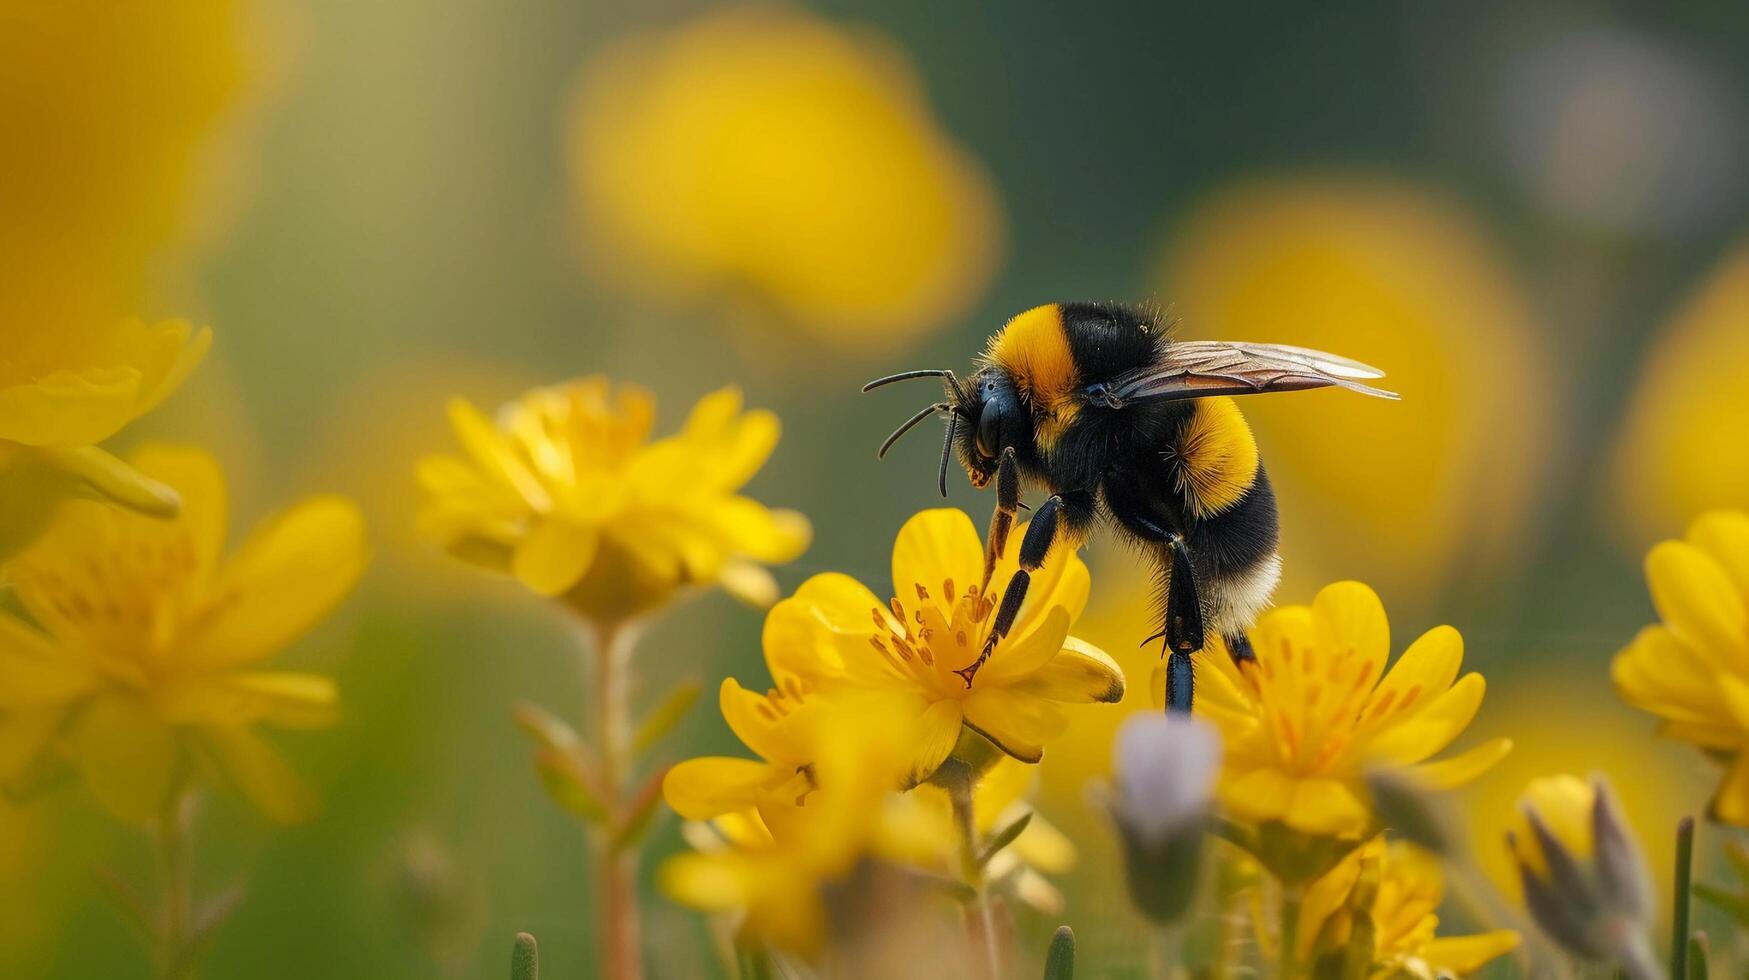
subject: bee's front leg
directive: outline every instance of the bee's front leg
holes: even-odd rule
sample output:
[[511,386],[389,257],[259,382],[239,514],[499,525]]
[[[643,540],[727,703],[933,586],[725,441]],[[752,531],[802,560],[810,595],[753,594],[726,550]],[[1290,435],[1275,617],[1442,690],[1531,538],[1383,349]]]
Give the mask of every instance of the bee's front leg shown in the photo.
[[1031,574],[1041,567],[1054,544],[1063,536],[1065,527],[1072,536],[1085,528],[1093,515],[1093,501],[1090,495],[1073,493],[1065,495],[1053,495],[1037,508],[1028,524],[1017,556],[1019,567],[1007,584],[978,658],[966,667],[955,671],[969,688],[977,671],[994,651],[996,646],[1011,630],[1029,590]]
[[983,574],[982,589],[987,591],[997,562],[1006,549],[1008,538],[1021,503],[1020,481],[1016,453],[1011,445],[1003,450],[996,474],[996,491],[997,501],[988,533]]

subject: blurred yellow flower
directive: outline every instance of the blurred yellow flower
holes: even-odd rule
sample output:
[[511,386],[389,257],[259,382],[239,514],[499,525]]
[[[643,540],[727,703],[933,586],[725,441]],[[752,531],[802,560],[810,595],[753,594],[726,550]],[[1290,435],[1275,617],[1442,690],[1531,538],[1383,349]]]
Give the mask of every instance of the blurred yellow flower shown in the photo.
[[1547,877],[1549,872],[1546,855],[1536,835],[1529,830],[1523,810],[1534,811],[1556,840],[1577,859],[1586,860],[1593,855],[1592,812],[1596,797],[1595,788],[1589,783],[1570,774],[1533,779],[1524,788],[1510,847],[1517,861],[1539,876]]
[[746,930],[775,947],[807,954],[818,950],[826,935],[826,889],[845,880],[864,857],[928,867],[942,867],[956,846],[951,824],[911,795],[894,792],[905,757],[902,747],[909,742],[908,719],[866,699],[855,706],[846,706],[826,720],[814,759],[815,788],[787,821],[767,823],[756,809],[726,814],[711,823],[720,845],[670,858],[659,870],[660,887],[676,901],[701,910],[742,913]]
[[192,769],[222,777],[274,820],[292,821],[311,813],[314,794],[253,729],[258,722],[299,729],[332,725],[337,718],[336,687],[326,676],[256,669],[319,620],[350,590],[366,563],[362,523],[354,506],[339,497],[312,497],[260,527],[229,560],[221,560],[228,518],[225,481],[216,463],[200,449],[153,446],[130,460],[141,473],[175,488],[185,503],[176,520],[154,520],[91,501],[71,504],[11,568],[19,601],[31,621],[0,613],[0,778],[10,779],[49,752],[69,753],[99,801],[125,819],[144,820],[157,815]]
[[998,210],[985,172],[934,119],[914,70],[894,44],[864,29],[845,31],[822,19],[784,8],[748,7],[719,11],[669,31],[627,38],[609,47],[580,77],[568,136],[586,232],[611,281],[632,284],[656,299],[712,292],[732,298],[747,290],[799,327],[838,344],[869,347],[894,346],[970,308],[989,281],[1001,228]]
[[[1463,639],[1452,627],[1436,627],[1413,642],[1386,672],[1391,646],[1387,615],[1377,595],[1363,584],[1343,581],[1320,590],[1311,606],[1281,607],[1266,614],[1252,632],[1257,664],[1240,671],[1219,644],[1197,653],[1197,712],[1220,728],[1226,750],[1217,794],[1226,810],[1240,820],[1259,823],[1277,821],[1303,834],[1344,836],[1364,833],[1373,824],[1363,780],[1368,770],[1403,766],[1429,788],[1449,788],[1471,782],[1510,751],[1511,741],[1499,737],[1437,762],[1426,762],[1464,732],[1481,704],[1486,684],[1479,673],[1458,676],[1463,654]],[[1163,702],[1162,677],[1155,676],[1156,697]]]
[[0,503],[6,515],[0,522],[0,560],[24,546],[51,519],[60,500],[79,496],[103,498],[145,513],[161,516],[174,514],[178,502],[172,490],[145,478],[118,459],[94,446],[154,407],[180,385],[210,347],[210,332],[176,320],[151,325],[129,319],[86,330],[66,324],[27,325],[8,334],[6,355],[0,358]]
[[[1432,978],[1467,976],[1518,947],[1520,936],[1512,930],[1497,930],[1469,936],[1437,937],[1439,919],[1436,912],[1445,896],[1445,876],[1437,858],[1405,842],[1373,838],[1308,888],[1301,908],[1298,935],[1302,963],[1317,949],[1338,949],[1351,941],[1355,900],[1361,900],[1372,925],[1371,976],[1380,980],[1391,977]],[[1368,881],[1370,897],[1355,890],[1368,866],[1376,881]]]
[[1010,632],[969,685],[956,673],[978,657],[997,601],[1016,570],[1022,530],[1015,528],[986,588],[982,583],[985,548],[969,517],[955,509],[932,509],[915,514],[898,533],[892,556],[893,599],[885,602],[856,580],[838,573],[817,574],[771,611],[766,624],[766,647],[798,660],[813,660],[849,688],[896,701],[919,725],[907,769],[915,782],[928,778],[952,752],[964,726],[982,735],[1009,755],[1028,763],[1040,760],[1044,744],[1067,726],[1063,704],[1119,701],[1124,691],[1124,677],[1107,654],[1067,633],[1087,602],[1090,580],[1085,566],[1070,548],[1056,548],[1032,576],[1030,590]]
[[1660,542],[1646,558],[1646,577],[1662,623],[1645,627],[1612,664],[1612,677],[1624,700],[1661,718],[1661,733],[1730,759],[1730,767],[1712,803],[1715,818],[1739,826],[1749,826],[1749,715],[1749,514],[1739,511],[1713,511],[1694,521],[1685,540]]
[[506,571],[539,595],[562,596],[577,612],[599,623],[619,623],[662,605],[684,586],[717,586],[758,605],[776,600],[776,585],[762,563],[788,562],[805,550],[812,534],[807,520],[795,511],[771,509],[737,492],[764,464],[779,438],[779,420],[766,410],[743,411],[740,391],[727,387],[701,399],[678,434],[647,443],[655,402],[645,390],[593,377],[553,387],[534,389],[501,410],[496,426],[464,399],[451,401],[450,419],[468,457],[434,456],[421,461],[418,476],[428,495],[418,519],[423,533],[457,557],[493,571]]
[[0,131],[7,135],[0,166],[0,266],[7,270],[7,287],[0,294],[0,321],[8,329],[85,329],[146,308],[168,260],[200,234],[225,149],[219,136],[263,68],[252,4],[243,0],[195,0],[166,4],[143,0],[74,0],[52,3],[0,0]]
[[1660,331],[1635,387],[1613,455],[1613,519],[1608,522],[1626,544],[1638,548],[1661,537],[1707,508],[1749,506],[1749,454],[1743,453],[1743,433],[1749,430],[1749,332],[1743,328],[1742,312],[1749,303],[1749,246],[1746,242],[1731,252],[1669,319]]
[[1511,853],[1501,842],[1520,821],[1517,803],[1524,785],[1551,772],[1596,771],[1607,774],[1617,791],[1625,818],[1636,826],[1670,830],[1649,835],[1643,843],[1662,897],[1658,907],[1668,909],[1673,891],[1674,829],[1678,821],[1703,804],[1717,768],[1697,754],[1686,760],[1647,734],[1642,716],[1613,697],[1602,671],[1575,669],[1575,656],[1558,648],[1546,650],[1546,665],[1496,678],[1485,708],[1471,728],[1475,736],[1511,735],[1514,749],[1494,770],[1462,791],[1464,816],[1476,860],[1496,886],[1511,897],[1520,894],[1520,884]]
[[1356,577],[1386,585],[1408,605],[1424,604],[1458,573],[1490,569],[1523,550],[1524,524],[1557,430],[1562,380],[1544,352],[1527,302],[1475,219],[1436,191],[1377,175],[1257,179],[1218,193],[1191,216],[1171,239],[1160,291],[1188,337],[1294,343],[1351,355],[1388,370],[1401,403],[1317,393],[1248,400],[1245,405],[1281,503],[1287,593],[1306,592],[1335,577]]

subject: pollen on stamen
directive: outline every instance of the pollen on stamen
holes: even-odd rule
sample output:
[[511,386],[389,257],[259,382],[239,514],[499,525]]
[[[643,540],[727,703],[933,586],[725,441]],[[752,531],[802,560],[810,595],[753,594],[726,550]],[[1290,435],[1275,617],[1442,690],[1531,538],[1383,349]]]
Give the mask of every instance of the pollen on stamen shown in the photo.
[[943,587],[944,601],[951,605],[955,600],[955,585],[952,578],[946,578],[943,582]]
[[917,647],[917,654],[922,663],[929,668],[935,666],[935,659],[931,650],[928,645],[924,644]]
[[963,630],[958,630],[955,635],[956,644],[963,648],[968,646],[968,634]]
[[768,721],[775,722],[779,720],[779,715],[770,704],[768,701],[762,700],[756,706],[756,711],[764,718]]
[[1376,718],[1382,717],[1390,711],[1398,692],[1394,690],[1389,690],[1382,695],[1370,713],[1371,717]]
[[916,593],[920,602],[927,602],[929,599],[929,594],[925,587],[920,583],[915,583],[914,586]]
[[906,616],[905,609],[899,599],[896,596],[891,598],[890,605],[894,616],[902,622],[906,620]]

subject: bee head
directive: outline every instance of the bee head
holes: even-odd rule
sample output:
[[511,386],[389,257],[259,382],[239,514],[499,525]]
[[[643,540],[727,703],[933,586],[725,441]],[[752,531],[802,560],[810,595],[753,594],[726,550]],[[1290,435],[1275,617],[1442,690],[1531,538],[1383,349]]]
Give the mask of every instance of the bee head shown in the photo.
[[996,365],[985,365],[966,380],[957,405],[958,412],[967,421],[956,441],[958,454],[973,486],[979,488],[986,486],[994,475],[1004,448],[1017,448],[1029,436],[1028,417],[1013,380],[1004,369]]
[[948,465],[956,452],[974,487],[982,488],[990,482],[1004,449],[1019,446],[1024,439],[1030,448],[1030,431],[1024,409],[1011,376],[999,365],[987,364],[962,381],[953,371],[931,369],[904,372],[868,382],[864,392],[895,382],[920,378],[941,378],[944,390],[944,399],[922,409],[899,426],[883,443],[877,455],[883,457],[893,444],[909,430],[932,415],[944,415],[948,423],[938,469],[938,488],[945,498]]

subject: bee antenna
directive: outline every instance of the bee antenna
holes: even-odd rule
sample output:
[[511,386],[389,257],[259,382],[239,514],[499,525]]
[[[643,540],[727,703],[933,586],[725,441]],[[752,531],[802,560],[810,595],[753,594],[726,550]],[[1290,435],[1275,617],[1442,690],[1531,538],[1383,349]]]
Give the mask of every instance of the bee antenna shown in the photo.
[[892,432],[883,443],[877,453],[877,458],[883,458],[888,450],[906,433],[925,419],[937,412],[951,408],[947,402],[938,402],[923,409],[908,419]]
[[938,488],[941,496],[945,499],[947,495],[947,479],[948,465],[960,415],[956,412],[949,415],[946,429],[946,433],[941,454],[938,475]]
[[865,384],[861,390],[866,393],[883,386],[897,382],[919,378],[936,377],[952,377],[951,372],[937,369],[922,369],[902,372],[873,380]]

